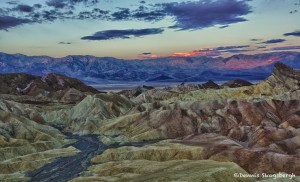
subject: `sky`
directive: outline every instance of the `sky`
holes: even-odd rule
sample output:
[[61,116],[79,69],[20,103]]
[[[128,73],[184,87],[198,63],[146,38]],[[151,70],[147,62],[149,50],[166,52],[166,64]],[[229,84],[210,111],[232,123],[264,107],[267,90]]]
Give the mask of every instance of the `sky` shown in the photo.
[[141,59],[172,56],[221,56],[226,57],[236,54],[253,54],[278,51],[300,51],[300,0],[187,0],[127,0],[12,0],[0,0],[0,52],[13,54],[18,53],[29,55],[45,55],[55,57],[63,57],[69,55],[92,55],[102,57],[106,56],[127,59]]

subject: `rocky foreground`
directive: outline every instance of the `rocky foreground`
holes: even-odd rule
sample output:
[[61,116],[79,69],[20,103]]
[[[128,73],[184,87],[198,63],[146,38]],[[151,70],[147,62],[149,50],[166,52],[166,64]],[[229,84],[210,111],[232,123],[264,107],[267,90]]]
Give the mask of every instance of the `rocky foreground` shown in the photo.
[[[300,181],[300,167],[300,71],[292,69],[281,63],[276,63],[272,75],[262,82],[253,85],[242,80],[236,80],[219,86],[211,81],[201,85],[180,85],[175,88],[156,89],[144,86],[131,91],[124,91],[117,94],[113,93],[100,93],[83,85],[76,87],[80,82],[74,81],[60,81],[69,79],[50,75],[49,79],[44,78],[30,77],[23,80],[22,76],[13,75],[14,80],[22,78],[19,84],[6,83],[6,90],[2,89],[0,104],[0,181],[28,181],[36,171],[41,170],[43,165],[48,171],[52,170],[48,166],[55,166],[59,170],[60,164],[56,158],[77,155],[83,150],[73,145],[74,139],[66,137],[66,132],[82,136],[92,134],[96,135],[99,141],[106,145],[107,150],[89,156],[89,164],[80,170],[77,175],[67,179],[74,181],[207,181],[272,181],[275,176],[264,177],[263,174],[276,175],[287,175],[279,180]],[[69,90],[75,90],[81,97],[68,96]],[[130,143],[145,143],[142,145],[130,146]],[[46,90],[49,94],[41,95]],[[48,102],[31,102],[42,100]],[[48,80],[56,80],[61,84]],[[152,144],[144,144],[150,140]],[[70,168],[76,168],[73,163]],[[21,85],[25,81],[29,84]]]

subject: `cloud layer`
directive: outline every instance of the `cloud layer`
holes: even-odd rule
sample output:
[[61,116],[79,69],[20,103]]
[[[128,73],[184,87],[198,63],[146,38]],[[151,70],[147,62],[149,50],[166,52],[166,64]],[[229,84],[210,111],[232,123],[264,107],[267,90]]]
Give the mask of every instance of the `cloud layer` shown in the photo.
[[[99,0],[47,0],[42,4],[36,4],[32,6],[15,2],[9,4],[13,8],[4,8],[0,14],[1,15],[11,16],[20,19],[30,19],[30,22],[35,23],[40,23],[51,22],[56,20],[77,19],[81,20],[88,19],[94,19],[110,21],[124,21],[124,20],[156,22],[167,18],[172,20],[170,28],[180,30],[193,30],[207,28],[213,26],[217,26],[221,28],[225,28],[234,23],[247,21],[244,16],[252,12],[250,7],[247,3],[247,1],[237,0],[204,0],[167,3],[149,4],[142,0],[137,8],[129,7],[119,7],[115,9],[107,10],[97,8],[93,5],[99,4]],[[86,6],[85,10],[77,11],[77,6]]]

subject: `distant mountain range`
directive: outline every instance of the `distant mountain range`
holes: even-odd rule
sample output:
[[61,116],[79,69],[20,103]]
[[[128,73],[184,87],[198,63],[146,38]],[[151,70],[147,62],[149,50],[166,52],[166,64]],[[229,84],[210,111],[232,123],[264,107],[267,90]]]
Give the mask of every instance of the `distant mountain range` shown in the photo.
[[253,55],[245,55],[241,54],[232,56],[228,58],[216,57],[218,58],[204,57],[169,57],[140,60],[126,60],[109,57],[79,56],[68,56],[61,58],[54,58],[46,56],[28,56],[20,54],[14,54],[0,53],[0,73],[26,73],[40,76],[51,73],[55,73],[62,74],[79,79],[84,82],[89,84],[96,83],[102,83],[106,81],[147,81],[182,82],[205,81],[209,80],[220,81],[230,80],[238,78],[249,80],[261,80],[270,75],[276,62],[282,62],[287,65],[296,68],[300,68],[300,53],[296,52],[277,52],[273,53],[269,53]]

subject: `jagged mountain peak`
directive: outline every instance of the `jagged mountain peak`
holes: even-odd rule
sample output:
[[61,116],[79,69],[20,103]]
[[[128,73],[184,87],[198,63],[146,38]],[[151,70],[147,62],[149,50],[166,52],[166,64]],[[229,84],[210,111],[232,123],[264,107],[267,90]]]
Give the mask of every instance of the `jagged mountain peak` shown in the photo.
[[273,74],[278,75],[283,74],[287,75],[285,74],[294,75],[295,77],[296,78],[300,78],[297,76],[300,76],[300,70],[293,69],[293,68],[288,66],[285,64],[281,62],[276,62],[278,63],[275,63],[274,67]]
[[300,89],[300,70],[297,70],[290,67],[280,62],[276,62],[278,63],[275,63],[273,71],[271,76],[269,77],[263,82],[261,83],[266,83],[270,85],[273,90],[283,92],[292,92]]

